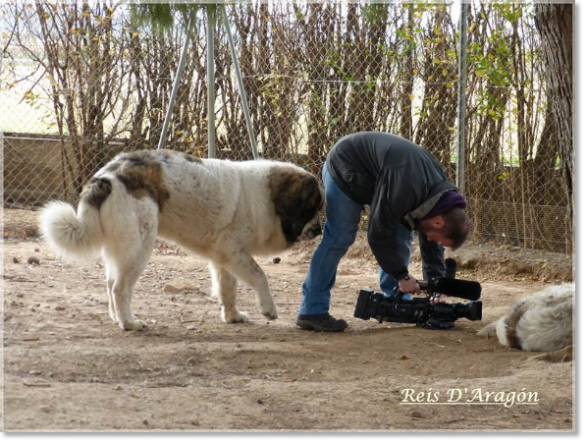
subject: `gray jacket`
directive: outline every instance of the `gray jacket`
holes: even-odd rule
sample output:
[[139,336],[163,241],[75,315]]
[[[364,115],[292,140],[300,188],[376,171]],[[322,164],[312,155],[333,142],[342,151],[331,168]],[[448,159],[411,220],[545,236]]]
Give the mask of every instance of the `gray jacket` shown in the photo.
[[[399,240],[397,234],[400,229],[414,230],[421,219],[435,206],[442,194],[448,191],[457,190],[456,186],[449,182],[439,162],[425,149],[401,137],[384,133],[362,132],[347,136],[339,140],[329,153],[327,159],[328,170],[336,184],[351,198],[359,203],[370,206],[370,217],[368,231],[368,243],[382,269],[397,279],[403,278],[409,272],[405,265],[408,261],[410,246]],[[437,277],[444,275],[443,248],[438,244],[427,240],[426,236],[420,233],[419,237],[422,256],[424,263],[424,278]]]

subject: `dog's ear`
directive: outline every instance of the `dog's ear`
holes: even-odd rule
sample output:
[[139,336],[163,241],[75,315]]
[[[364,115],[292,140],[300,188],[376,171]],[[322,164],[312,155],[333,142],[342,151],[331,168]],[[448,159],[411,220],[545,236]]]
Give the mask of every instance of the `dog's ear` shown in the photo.
[[316,178],[308,174],[291,174],[281,182],[282,187],[279,192],[280,198],[275,200],[275,205],[278,215],[291,221],[298,220],[304,224],[312,218],[313,218],[323,205],[323,197],[320,191],[319,183]]
[[323,197],[320,191],[319,183],[315,177],[311,175],[305,175],[303,179],[297,182],[297,190],[292,192],[296,192],[296,199],[294,196],[293,200],[297,199],[298,207],[299,211],[308,211],[314,214],[322,208],[323,204]]

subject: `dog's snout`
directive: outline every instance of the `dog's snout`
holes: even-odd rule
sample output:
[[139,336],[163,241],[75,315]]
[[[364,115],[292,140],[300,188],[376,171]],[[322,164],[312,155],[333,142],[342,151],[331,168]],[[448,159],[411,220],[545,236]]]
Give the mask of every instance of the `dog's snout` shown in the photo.
[[296,241],[304,241],[311,240],[322,234],[322,229],[318,219],[316,218],[306,223],[300,235]]
[[322,234],[322,230],[320,224],[318,223],[316,224],[311,226],[311,227],[309,230],[308,235],[309,239],[312,239],[317,237]]
[[314,236],[315,237],[316,237],[322,234],[322,229],[320,225],[318,224],[314,226],[312,232]]

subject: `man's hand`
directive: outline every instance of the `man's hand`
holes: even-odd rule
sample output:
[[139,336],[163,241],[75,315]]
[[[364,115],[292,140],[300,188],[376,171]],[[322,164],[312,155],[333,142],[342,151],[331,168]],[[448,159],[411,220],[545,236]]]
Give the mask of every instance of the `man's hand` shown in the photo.
[[443,294],[439,294],[430,298],[430,303],[433,305],[442,303],[446,303],[446,299],[444,295]]
[[421,291],[419,285],[414,277],[409,274],[407,279],[404,278],[399,280],[398,285],[399,285],[399,289],[402,293],[407,294],[419,294]]

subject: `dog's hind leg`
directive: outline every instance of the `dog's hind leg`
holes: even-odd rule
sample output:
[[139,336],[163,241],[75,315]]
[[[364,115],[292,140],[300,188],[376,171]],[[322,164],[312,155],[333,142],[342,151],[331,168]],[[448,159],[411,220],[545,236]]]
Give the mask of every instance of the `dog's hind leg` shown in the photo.
[[223,264],[234,276],[254,289],[257,295],[257,303],[262,314],[269,319],[276,319],[278,316],[276,306],[271,292],[269,287],[267,278],[264,272],[251,255],[243,251],[235,251]]
[[215,267],[212,261],[208,263],[211,276],[211,281],[212,287],[211,289],[210,300],[216,302],[221,305],[220,294],[220,274],[221,266]]
[[535,360],[545,361],[553,363],[560,363],[569,362],[573,361],[574,347],[573,345],[569,345],[562,349],[555,351],[548,352],[534,357]]
[[118,321],[115,310],[115,306],[113,292],[113,288],[115,280],[114,275],[114,270],[112,265],[109,261],[105,260],[106,283],[107,287],[106,286],[108,298],[108,312],[111,319],[116,325]]
[[109,312],[111,319],[124,330],[142,330],[146,328],[146,324],[133,315],[131,309],[131,300],[135,284],[146,265],[154,244],[154,240],[152,243],[139,245],[140,247],[126,254],[122,250],[104,252],[104,258],[106,263],[109,294]]
[[123,223],[118,224],[114,233],[110,235],[103,249],[103,256],[105,264],[109,302],[109,314],[113,321],[124,330],[142,330],[146,328],[146,324],[133,315],[131,309],[131,300],[135,283],[145,268],[156,241],[157,233],[157,221],[156,210],[144,205],[137,208],[138,215],[127,216]]
[[247,322],[249,318],[247,313],[239,311],[236,306],[237,286],[237,279],[224,268],[210,261],[210,270],[212,274],[212,298],[216,298],[220,301],[222,306],[221,311],[221,317],[224,322],[229,323],[234,323]]

